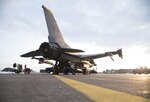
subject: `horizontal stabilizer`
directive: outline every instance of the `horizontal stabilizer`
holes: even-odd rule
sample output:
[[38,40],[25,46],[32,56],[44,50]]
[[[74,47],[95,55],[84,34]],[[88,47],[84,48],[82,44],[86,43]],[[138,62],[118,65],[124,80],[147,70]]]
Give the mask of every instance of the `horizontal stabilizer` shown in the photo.
[[21,55],[21,57],[29,57],[40,56],[39,50],[35,50],[37,51],[32,51],[25,54]]
[[62,52],[69,52],[73,53],[84,52],[83,50],[77,49],[65,48],[60,48],[59,51]]

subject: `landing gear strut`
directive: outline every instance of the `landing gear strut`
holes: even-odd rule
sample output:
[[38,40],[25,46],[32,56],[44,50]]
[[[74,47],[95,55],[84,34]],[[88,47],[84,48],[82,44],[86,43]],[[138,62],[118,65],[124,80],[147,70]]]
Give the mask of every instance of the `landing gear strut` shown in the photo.
[[63,72],[64,75],[68,75],[69,72],[73,73],[71,74],[74,75],[76,74],[74,70],[70,67],[64,67]]
[[54,66],[53,73],[54,75],[58,75],[59,73],[58,66],[58,62],[57,60]]
[[64,75],[68,75],[70,71],[72,74],[73,75],[75,75],[75,73],[74,69],[72,69],[69,63],[67,62],[69,61],[63,61],[59,62],[59,65],[58,62],[57,60],[54,66],[53,73],[54,75],[58,75],[61,71]]

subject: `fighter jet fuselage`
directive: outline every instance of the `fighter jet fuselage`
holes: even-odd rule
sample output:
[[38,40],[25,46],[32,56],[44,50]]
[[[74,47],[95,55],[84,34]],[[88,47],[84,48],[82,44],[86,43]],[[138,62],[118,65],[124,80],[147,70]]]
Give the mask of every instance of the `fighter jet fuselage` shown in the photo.
[[[75,49],[71,48],[68,44],[67,45],[60,31],[56,21],[55,18],[50,10],[44,6],[42,6],[42,7],[44,11],[46,21],[49,35],[48,34],[48,38],[49,42],[43,42],[37,50],[29,52],[25,54],[21,55],[21,57],[32,57],[30,58],[39,60],[40,65],[41,63],[45,63],[50,64],[52,63],[45,60],[52,60],[56,61],[55,65],[54,66],[54,74],[58,74],[60,72],[56,69],[58,69],[58,67],[63,69],[65,74],[67,74],[66,68],[69,68],[70,71],[75,68],[80,68],[83,70],[85,70],[82,72],[85,72],[86,69],[96,65],[94,61],[94,59],[110,56],[110,57],[113,61],[113,57],[112,56],[117,54],[118,55],[122,58],[122,49],[120,49],[116,51],[111,51],[103,53],[98,54],[94,54],[86,55],[78,54],[85,51],[79,49]],[[38,58],[35,56],[41,56],[40,58],[38,57]]]

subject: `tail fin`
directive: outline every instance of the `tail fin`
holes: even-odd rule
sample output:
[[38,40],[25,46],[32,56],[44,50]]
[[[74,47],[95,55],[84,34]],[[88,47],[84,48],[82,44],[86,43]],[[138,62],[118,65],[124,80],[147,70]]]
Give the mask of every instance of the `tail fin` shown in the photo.
[[59,47],[70,48],[65,42],[59,28],[55,19],[51,11],[43,5],[42,6],[42,7],[44,11],[46,21],[49,34],[48,39],[49,37],[49,43],[53,43],[51,44],[57,43],[61,46]]

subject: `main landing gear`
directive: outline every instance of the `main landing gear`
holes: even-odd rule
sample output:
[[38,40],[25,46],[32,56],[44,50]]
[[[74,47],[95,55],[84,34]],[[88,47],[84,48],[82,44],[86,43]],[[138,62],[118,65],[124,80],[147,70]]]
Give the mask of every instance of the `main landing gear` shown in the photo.
[[68,61],[59,62],[59,65],[58,62],[57,60],[54,66],[53,73],[54,75],[58,75],[59,73],[63,73],[64,75],[68,75],[69,73],[69,72],[73,74],[71,75],[75,75],[75,71],[73,70],[68,62]]

